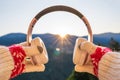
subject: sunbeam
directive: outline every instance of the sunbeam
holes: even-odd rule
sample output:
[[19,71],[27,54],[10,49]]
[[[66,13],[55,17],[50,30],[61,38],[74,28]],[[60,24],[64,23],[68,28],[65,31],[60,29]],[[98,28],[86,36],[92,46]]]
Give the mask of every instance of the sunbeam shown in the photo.
[[[71,37],[67,34],[63,36],[62,36],[58,34],[59,35],[55,35],[55,39],[56,39],[53,43],[56,47],[55,51],[57,48],[57,53],[58,51],[60,56],[60,53],[67,53],[65,52],[69,53],[67,51],[71,49],[68,49],[68,46],[72,46],[72,44]],[[58,50],[59,48],[59,52]]]

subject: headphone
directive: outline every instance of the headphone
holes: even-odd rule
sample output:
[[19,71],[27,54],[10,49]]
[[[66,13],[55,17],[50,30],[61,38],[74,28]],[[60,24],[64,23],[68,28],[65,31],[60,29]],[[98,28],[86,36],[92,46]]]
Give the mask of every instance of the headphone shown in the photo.
[[[79,17],[84,23],[86,25],[88,32],[88,41],[93,42],[93,37],[91,27],[86,17],[78,11],[76,9],[66,6],[60,5],[56,5],[58,6],[52,6],[45,9],[39,12],[32,20],[29,25],[28,31],[27,34],[27,45],[29,46],[31,45],[32,37],[32,31],[34,27],[34,26],[39,19],[46,14],[51,13],[49,12],[60,11],[64,11],[72,13]],[[86,39],[82,38],[78,38],[76,41],[74,49],[73,58],[73,63],[76,65],[84,65],[87,61],[88,55],[87,53],[80,50],[80,46],[82,42],[87,41]],[[39,51],[40,49],[43,55],[41,55],[41,59],[43,60],[40,60],[45,62],[43,64],[47,62],[48,61],[48,57],[46,49],[43,41],[41,41],[43,40],[39,38],[38,40],[42,40],[40,41],[41,47],[39,49]],[[35,57],[33,57],[33,59],[38,59]]]

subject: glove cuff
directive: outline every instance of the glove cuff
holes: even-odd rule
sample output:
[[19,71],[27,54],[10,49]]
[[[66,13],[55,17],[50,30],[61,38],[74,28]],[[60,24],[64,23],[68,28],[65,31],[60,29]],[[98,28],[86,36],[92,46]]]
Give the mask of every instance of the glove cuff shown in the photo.
[[13,78],[22,73],[25,67],[25,64],[23,63],[24,59],[26,56],[25,52],[22,47],[22,46],[17,45],[13,45],[9,47],[9,51],[10,51],[14,61],[14,69],[12,71],[11,77],[9,78]]

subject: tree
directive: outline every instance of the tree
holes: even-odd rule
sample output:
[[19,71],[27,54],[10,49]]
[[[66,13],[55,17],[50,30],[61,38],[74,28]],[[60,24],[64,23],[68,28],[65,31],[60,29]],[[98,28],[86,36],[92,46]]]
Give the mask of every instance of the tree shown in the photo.
[[76,72],[73,70],[71,74],[68,78],[67,80],[97,80],[99,79],[95,76],[89,73],[85,72]]
[[115,38],[111,37],[110,42],[110,48],[114,51],[120,51],[120,46],[119,42],[118,42],[115,40],[113,39]]

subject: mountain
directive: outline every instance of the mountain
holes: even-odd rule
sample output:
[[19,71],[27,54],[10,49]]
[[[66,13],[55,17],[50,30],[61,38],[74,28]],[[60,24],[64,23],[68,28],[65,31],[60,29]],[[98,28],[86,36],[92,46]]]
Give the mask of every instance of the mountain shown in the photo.
[[[26,34],[20,33],[9,33],[11,34],[7,34],[5,35],[0,37],[0,45],[3,45],[8,46],[14,44],[20,43],[26,41]],[[108,47],[109,45],[110,39],[113,38],[114,38],[114,40],[118,41],[120,44],[120,33],[112,33],[108,32],[110,33],[95,34],[93,36],[93,42],[96,44],[100,44]],[[59,47],[61,46],[57,44],[60,44],[60,37],[61,36],[47,33],[45,34],[33,34],[32,38],[33,36],[33,38],[38,37],[40,37],[44,42],[47,48],[48,47]],[[70,41],[70,42],[73,47],[76,39],[76,38],[80,37],[87,38],[87,36],[79,36],[67,35],[68,40],[64,40],[63,42],[66,43],[64,42]],[[52,46],[51,44],[52,42]],[[65,44],[64,45],[65,47]],[[68,44],[67,45],[68,47]]]
[[[65,80],[70,74],[74,68],[74,65],[72,61],[73,51],[76,39],[79,37],[77,36],[69,35],[67,35],[65,39],[61,39],[59,35],[55,35],[47,33],[48,34],[33,34],[33,38],[38,37],[40,37],[43,41],[44,42],[47,49],[48,54],[49,58],[49,62],[46,64],[46,68],[45,72],[39,72],[25,73],[11,80]],[[26,41],[26,34],[20,33],[11,33],[0,37],[0,45],[11,46],[9,45],[16,44]],[[116,41],[120,43],[120,33],[105,33],[101,34],[95,34],[94,37],[94,43],[97,44],[109,47],[110,41],[112,37],[115,41]],[[87,36],[79,36],[80,37],[87,38]],[[60,51],[57,51],[57,49],[60,49]]]
[[[5,35],[0,37],[0,45],[3,45],[8,46],[14,44],[20,43],[26,41],[26,34],[20,33],[9,33],[11,34],[7,34]],[[93,36],[93,42],[96,44],[100,44],[108,47],[109,45],[110,39],[113,38],[114,38],[114,40],[118,41],[120,44],[120,33],[112,33],[108,32],[110,33],[95,34]],[[59,35],[55,35],[47,33],[45,34],[33,34],[32,38],[33,36],[33,38],[38,37],[40,37],[44,42],[47,48],[48,46],[49,48],[52,47],[52,48],[55,47],[60,47],[60,45],[57,45],[61,43],[60,35],[59,37]],[[67,43],[67,45],[65,44],[62,45],[62,47],[66,45],[67,48],[69,43],[69,45],[72,45],[68,47],[74,46],[74,45],[76,38],[80,37],[87,38],[87,36],[79,36],[67,35],[67,39],[65,39],[62,41],[63,43]]]
[[109,33],[111,32],[107,33],[99,34],[94,35],[93,39],[95,40],[93,40],[95,44],[101,44],[103,46],[109,47],[110,45],[111,38],[112,38],[116,41],[120,43],[120,33]]

